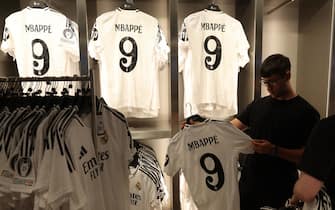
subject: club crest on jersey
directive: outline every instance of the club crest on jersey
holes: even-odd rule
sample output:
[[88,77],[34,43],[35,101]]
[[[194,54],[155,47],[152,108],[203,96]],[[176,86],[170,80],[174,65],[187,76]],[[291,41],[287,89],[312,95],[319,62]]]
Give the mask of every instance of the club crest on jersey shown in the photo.
[[27,177],[30,173],[32,169],[32,162],[30,158],[25,157],[21,157],[18,162],[17,170],[18,174],[22,177]]
[[3,41],[6,41],[10,38],[7,26],[4,30],[3,37]]
[[17,172],[21,177],[26,177],[31,173],[32,167],[32,162],[30,158],[28,157],[19,157],[19,155],[17,154],[10,159],[10,166],[12,170]]
[[141,188],[141,183],[139,182],[136,183],[136,187],[140,192]]
[[108,137],[105,133],[103,136],[100,136],[100,141],[102,144],[106,144],[108,141]]

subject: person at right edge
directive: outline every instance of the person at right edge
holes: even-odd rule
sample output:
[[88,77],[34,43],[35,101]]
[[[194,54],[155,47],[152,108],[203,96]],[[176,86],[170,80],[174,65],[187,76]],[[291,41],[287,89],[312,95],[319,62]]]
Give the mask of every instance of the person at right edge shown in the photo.
[[313,203],[319,209],[335,209],[335,156],[334,152],[335,146],[335,114],[321,120],[314,128],[310,136],[301,161],[299,164],[299,168],[301,172],[300,176],[294,187],[293,194],[291,201],[291,204],[295,204],[300,200],[304,201],[307,207],[313,207]]
[[258,210],[264,206],[268,206],[276,208],[283,207],[287,199],[291,197],[294,184],[298,177],[298,174],[296,165],[300,160],[304,151],[304,146],[313,127],[320,119],[319,113],[304,99],[295,92],[290,84],[291,72],[291,66],[289,58],[280,54],[273,54],[266,58],[262,64],[261,69],[261,79],[263,83],[267,88],[269,96],[257,99],[248,105],[246,109],[237,115],[231,122],[236,127],[246,132],[251,137],[255,154],[245,156],[241,162],[242,170],[239,185],[240,194],[241,210]]

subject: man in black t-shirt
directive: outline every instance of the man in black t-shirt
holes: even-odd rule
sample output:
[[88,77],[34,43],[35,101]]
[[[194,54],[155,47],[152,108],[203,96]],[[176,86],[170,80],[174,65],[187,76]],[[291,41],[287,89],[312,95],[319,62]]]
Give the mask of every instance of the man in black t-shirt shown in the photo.
[[291,197],[294,184],[298,177],[296,163],[299,162],[303,153],[305,144],[312,128],[319,119],[319,113],[306,101],[294,91],[290,83],[290,70],[291,66],[288,58],[280,54],[274,54],[265,59],[261,67],[261,75],[263,84],[266,86],[270,95],[253,101],[244,111],[238,114],[236,118],[230,122],[240,129],[245,131],[254,139],[253,143],[255,154],[247,155],[243,162],[241,162],[243,168],[240,181],[240,190],[241,210],[258,210],[263,206],[280,207],[284,205],[286,200]]
[[308,143],[303,155],[302,160],[299,166],[302,172],[299,178],[294,187],[293,203],[298,200],[302,200],[306,202],[312,201],[316,196],[324,184],[328,193],[332,201],[333,210],[335,206],[335,152],[334,154],[335,146],[335,115],[333,115],[320,121],[315,127],[312,132],[309,138]]

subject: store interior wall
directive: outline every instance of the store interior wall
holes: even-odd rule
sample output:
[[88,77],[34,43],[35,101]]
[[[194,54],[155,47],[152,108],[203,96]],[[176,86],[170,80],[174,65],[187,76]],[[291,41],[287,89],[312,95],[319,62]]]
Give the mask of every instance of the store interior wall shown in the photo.
[[240,111],[245,109],[250,102],[254,99],[255,94],[255,81],[256,57],[261,55],[257,55],[256,48],[256,36],[255,24],[256,18],[255,9],[256,5],[254,1],[237,0],[235,9],[236,11],[236,18],[241,22],[250,45],[249,54],[250,61],[245,67],[241,69],[239,73],[238,84],[238,110]]
[[332,0],[320,0],[316,1],[310,0],[305,0],[300,2],[299,29],[298,67],[297,84],[297,90],[302,95],[311,103],[315,106],[320,113],[321,117],[325,117],[327,114],[327,101],[329,80],[330,62],[331,62],[330,57],[331,46],[330,42],[331,38],[332,10]]
[[[289,57],[292,65],[291,70],[291,82],[297,93],[303,97],[315,107],[320,113],[321,117],[325,117],[327,113],[327,102],[329,79],[330,48],[331,24],[332,0],[322,0],[318,1],[310,0],[297,0],[269,14],[266,13],[286,0],[279,1],[277,0],[266,0],[264,7],[263,44],[263,60],[268,56],[274,53],[281,53]],[[265,86],[262,86],[262,96],[269,95]]]
[[[284,0],[265,0],[264,3],[263,35],[263,49],[262,54],[263,60],[271,54],[280,53],[290,58],[291,64],[291,83],[296,90],[296,83],[298,71],[298,47],[299,35],[298,31],[299,25],[299,0],[297,0],[284,7],[280,8],[269,14],[267,12],[281,4]],[[268,95],[268,93],[265,86],[262,86],[262,96]]]

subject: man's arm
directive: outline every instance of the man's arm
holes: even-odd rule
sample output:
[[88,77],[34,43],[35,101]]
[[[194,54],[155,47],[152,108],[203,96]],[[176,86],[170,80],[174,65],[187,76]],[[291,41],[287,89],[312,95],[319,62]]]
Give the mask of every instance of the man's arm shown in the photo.
[[[255,152],[259,153],[260,154],[265,154],[277,156],[281,158],[292,162],[297,163],[300,161],[303,154],[304,150],[303,148],[299,149],[288,149],[274,145],[267,140],[254,139],[256,140],[252,141]],[[245,130],[248,126],[243,123],[239,120],[239,119],[235,118],[234,119],[230,121],[233,125],[241,130]]]
[[301,200],[306,202],[310,202],[311,201],[315,198],[317,194],[320,190],[323,185],[323,182],[306,173],[302,172],[299,178],[294,187],[293,194],[294,203],[297,200]]
[[245,130],[247,127],[247,125],[243,124],[239,119],[235,118],[229,122],[233,124],[233,125],[241,130]]
[[304,152],[304,148],[298,149],[288,149],[281,147],[277,146],[277,153],[276,155],[281,158],[295,163],[298,164],[301,160],[302,156]]
[[299,163],[303,154],[304,150],[304,148],[298,149],[289,149],[277,146],[273,144],[267,140],[261,139],[254,139],[254,141],[252,141],[255,152],[259,153],[260,154],[266,154],[276,156],[281,158],[295,163]]

